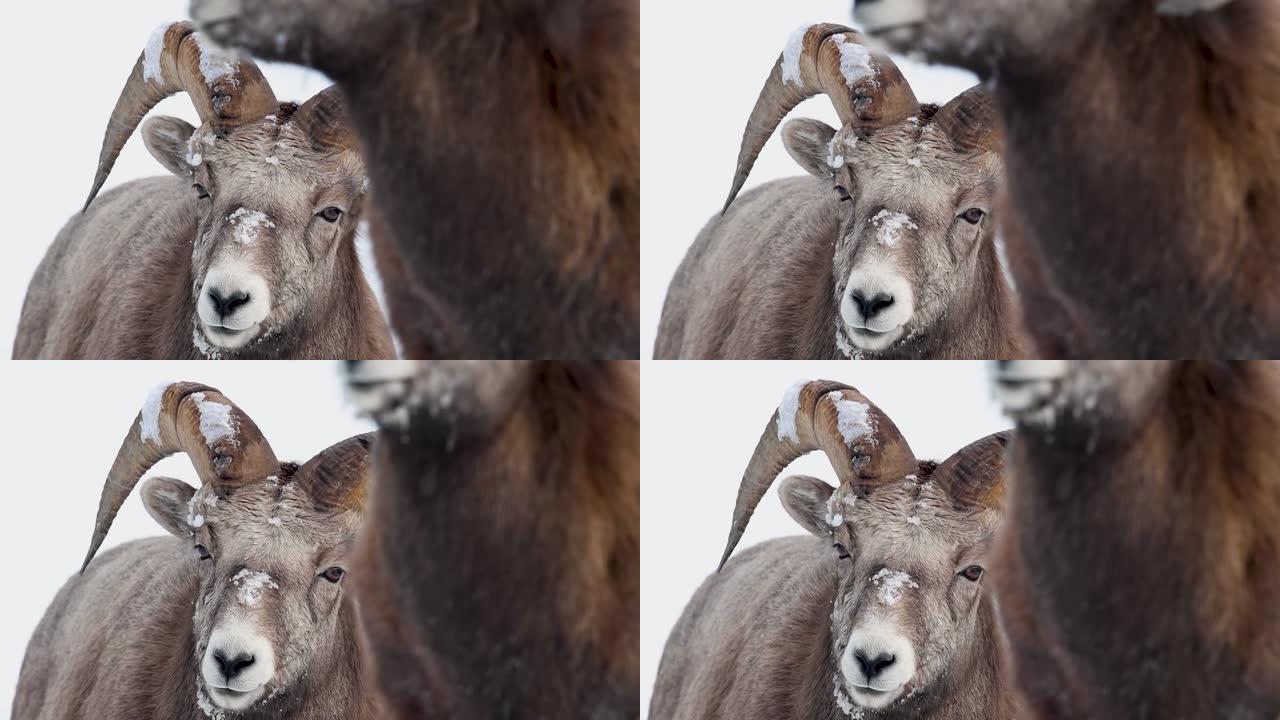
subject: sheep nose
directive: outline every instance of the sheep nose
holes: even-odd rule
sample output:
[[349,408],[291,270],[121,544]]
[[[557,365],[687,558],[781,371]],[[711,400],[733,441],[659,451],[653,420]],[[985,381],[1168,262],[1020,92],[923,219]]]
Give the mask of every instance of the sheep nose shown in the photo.
[[896,659],[894,655],[882,653],[870,658],[860,650],[856,650],[854,654],[855,659],[858,665],[868,682],[872,680],[885,670],[893,665]]
[[225,318],[250,301],[250,295],[243,291],[235,291],[225,294],[217,288],[209,288],[208,295],[219,316]]
[[894,296],[883,293],[877,293],[869,298],[862,292],[858,290],[852,290],[851,297],[864,320],[871,320],[894,304]]
[[247,668],[253,665],[255,659],[253,655],[243,653],[237,654],[229,658],[220,650],[214,650],[213,657],[226,680],[230,681]]

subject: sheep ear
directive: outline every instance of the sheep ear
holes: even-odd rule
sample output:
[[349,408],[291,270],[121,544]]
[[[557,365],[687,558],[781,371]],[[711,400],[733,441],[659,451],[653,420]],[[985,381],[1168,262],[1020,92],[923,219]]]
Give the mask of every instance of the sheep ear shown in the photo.
[[148,119],[143,126],[142,133],[145,144],[150,153],[168,170],[179,177],[190,177],[197,162],[193,164],[189,156],[188,143],[196,128],[179,118],[161,116]]
[[153,477],[144,482],[141,492],[143,501],[150,515],[171,534],[180,538],[190,538],[193,534],[194,529],[190,520],[190,501],[197,490],[176,479],[165,477]]
[[790,120],[784,127],[782,134],[785,146],[793,159],[810,174],[822,179],[833,179],[836,171],[845,164],[842,156],[832,156],[830,145],[837,130],[817,120],[803,119]]
[[826,538],[832,536],[833,518],[828,518],[828,503],[834,491],[833,487],[816,478],[808,476],[790,476],[779,485],[779,493],[783,506],[789,515],[808,531],[816,536]]

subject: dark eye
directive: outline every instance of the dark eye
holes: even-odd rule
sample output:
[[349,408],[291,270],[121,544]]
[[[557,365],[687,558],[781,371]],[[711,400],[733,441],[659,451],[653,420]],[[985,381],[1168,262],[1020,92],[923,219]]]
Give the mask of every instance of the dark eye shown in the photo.
[[847,549],[843,544],[839,543],[835,543],[834,546],[838,554],[841,559],[849,559],[850,555]]
[[211,555],[205,546],[201,544],[194,545],[194,549],[201,560],[211,560]]
[[839,197],[840,197],[840,201],[843,202],[851,200],[851,196],[849,192],[843,185],[838,185],[834,187],[836,192]]
[[978,208],[970,208],[960,215],[960,217],[970,224],[978,224],[985,216],[985,212]]
[[340,208],[329,206],[316,215],[329,223],[336,223],[343,213]]
[[967,580],[974,582],[978,581],[983,574],[984,570],[980,565],[970,565],[959,574]]
[[321,575],[324,579],[332,583],[338,583],[344,577],[345,572],[342,568],[335,566],[327,569],[322,572]]
[[204,199],[210,196],[206,188],[202,184],[196,183],[193,187],[197,194],[198,198]]

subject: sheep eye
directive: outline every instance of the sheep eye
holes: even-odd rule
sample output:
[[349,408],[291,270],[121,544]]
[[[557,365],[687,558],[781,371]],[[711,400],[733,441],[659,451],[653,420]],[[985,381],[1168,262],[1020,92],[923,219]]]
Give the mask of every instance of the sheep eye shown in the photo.
[[329,223],[336,223],[343,213],[339,208],[330,206],[326,208],[316,215]]
[[960,215],[960,217],[970,224],[978,224],[985,216],[985,212],[978,208],[970,208]]
[[959,573],[967,580],[974,582],[978,581],[984,573],[984,569],[980,566],[976,565],[971,565]]
[[194,548],[198,556],[202,560],[211,560],[211,555],[205,546],[201,544],[196,544]]
[[210,197],[206,188],[202,184],[196,183],[193,187],[197,194],[198,198],[202,199]]
[[835,190],[840,199],[841,202],[845,202],[851,200],[851,196],[849,192],[845,187],[841,185],[835,186]]
[[327,569],[321,573],[321,577],[332,583],[337,583],[344,577],[345,572],[342,568],[334,566]]
[[850,555],[847,549],[843,544],[839,543],[835,543],[834,546],[841,559],[849,559]]

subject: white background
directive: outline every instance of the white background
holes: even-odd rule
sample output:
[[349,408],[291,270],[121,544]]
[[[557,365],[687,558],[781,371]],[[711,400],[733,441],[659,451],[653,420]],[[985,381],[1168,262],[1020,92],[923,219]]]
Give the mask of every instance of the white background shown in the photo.
[[[651,357],[662,306],[671,277],[704,223],[721,209],[729,191],[743,131],[761,88],[795,28],[817,22],[851,23],[850,0],[794,0],[727,4],[707,1],[648,0],[642,4],[642,236],[641,357]],[[921,102],[946,102],[977,81],[970,73],[948,68],[932,67],[896,58]],[[757,161],[746,187],[805,172],[791,159],[776,132]],[[821,95],[800,105],[789,117],[812,117],[837,128],[839,121],[829,100]]]
[[[4,241],[0,253],[0,357],[10,357],[21,308],[31,276],[61,228],[73,214],[80,211],[92,185],[104,132],[118,96],[153,30],[161,24],[188,18],[188,0],[129,0],[125,2],[25,2],[0,30],[0,66],[5,68],[4,112],[0,116],[0,135],[6,139],[0,159],[0,195],[6,202]],[[323,74],[289,65],[259,63],[279,100],[302,102],[332,84]],[[103,191],[137,178],[167,175],[167,171],[147,151],[137,131],[118,159]],[[147,117],[170,114],[198,126],[198,117],[187,95],[181,93],[159,104]],[[364,265],[379,292],[367,241],[359,243]]]
[[[91,536],[103,482],[121,444],[151,388],[159,384],[180,380],[198,381],[217,388],[255,420],[280,460],[304,461],[335,442],[374,429],[371,423],[359,419],[345,401],[337,362],[269,362],[134,362],[5,362],[0,369],[0,397],[5,400],[4,496],[0,503],[0,547],[5,548],[7,588],[0,625],[0,717],[8,717],[24,653],[32,632],[61,585],[79,570]],[[138,538],[160,536],[167,533],[148,515],[136,490],[125,502],[101,550]],[[166,474],[198,487],[199,481],[186,456],[180,454],[158,463],[146,477]]]
[[[940,460],[982,436],[1011,427],[991,399],[984,362],[933,361],[885,362],[685,362],[646,362],[642,379],[641,652],[642,718],[647,716],[649,698],[666,638],[695,590],[716,568],[723,551],[742,474],[761,435],[786,390],[795,381],[817,379],[837,380],[858,388],[897,424],[918,458]],[[774,537],[796,535],[805,532],[784,512],[774,490],[761,501],[738,548],[742,549]],[[835,474],[822,453],[813,453],[792,463],[781,475],[809,474],[834,484]]]

